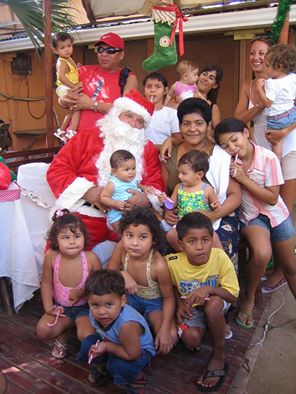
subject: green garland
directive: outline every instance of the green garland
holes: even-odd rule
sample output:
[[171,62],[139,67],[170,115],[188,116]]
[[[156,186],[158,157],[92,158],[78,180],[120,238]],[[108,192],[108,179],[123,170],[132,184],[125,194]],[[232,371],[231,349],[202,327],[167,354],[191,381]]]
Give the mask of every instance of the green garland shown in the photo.
[[283,27],[286,16],[290,9],[290,5],[294,2],[291,0],[280,0],[279,3],[276,17],[274,21],[272,26],[271,33],[270,33],[273,44],[275,44],[278,42],[282,28]]

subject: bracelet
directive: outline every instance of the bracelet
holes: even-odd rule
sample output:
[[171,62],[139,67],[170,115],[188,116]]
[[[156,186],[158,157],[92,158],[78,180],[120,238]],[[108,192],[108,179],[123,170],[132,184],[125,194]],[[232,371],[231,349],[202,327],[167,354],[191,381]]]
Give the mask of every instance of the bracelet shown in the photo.
[[263,110],[265,107],[264,106],[260,104],[256,104],[255,107],[257,109]]
[[94,102],[93,112],[94,110],[94,112],[98,112],[98,105],[99,103],[98,102]]

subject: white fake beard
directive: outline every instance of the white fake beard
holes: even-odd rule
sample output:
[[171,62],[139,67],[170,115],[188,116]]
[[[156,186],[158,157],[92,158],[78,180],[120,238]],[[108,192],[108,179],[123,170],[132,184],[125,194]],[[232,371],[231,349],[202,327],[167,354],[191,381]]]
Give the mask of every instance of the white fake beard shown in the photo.
[[100,127],[101,132],[100,136],[104,139],[104,148],[99,157],[96,163],[96,167],[98,168],[98,181],[99,185],[104,186],[109,181],[111,172],[110,159],[111,154],[117,150],[122,149],[126,150],[132,153],[136,160],[136,179],[139,183],[142,179],[143,165],[143,156],[145,141],[144,129],[138,129],[132,127],[126,123],[121,121],[118,117],[122,111],[115,108],[112,108],[105,117],[98,121],[96,125]]

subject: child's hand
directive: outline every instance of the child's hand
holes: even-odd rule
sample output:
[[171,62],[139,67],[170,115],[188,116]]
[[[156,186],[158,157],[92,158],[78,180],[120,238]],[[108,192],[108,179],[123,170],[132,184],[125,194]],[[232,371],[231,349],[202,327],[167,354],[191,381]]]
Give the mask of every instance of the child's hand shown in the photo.
[[155,347],[157,350],[159,354],[165,354],[169,353],[172,349],[174,345],[174,341],[172,337],[171,336],[170,332],[161,328],[160,329],[155,338]]
[[209,286],[204,286],[192,291],[187,297],[186,302],[191,306],[195,304],[200,305],[204,305],[205,303],[208,299],[211,291],[211,287]]
[[122,211],[123,211],[125,207],[125,202],[127,201],[117,201],[116,204],[116,209]]
[[66,315],[64,313],[64,307],[62,306],[53,305],[52,307],[47,310],[46,311],[46,312],[48,315],[55,316],[59,315],[61,317],[65,317]]
[[191,315],[191,308],[189,304],[184,300],[178,303],[177,318],[177,323],[180,324],[182,323],[184,319],[190,319]]
[[107,342],[103,341],[97,341],[97,343],[91,346],[88,353],[89,359],[93,359],[101,355],[102,355],[107,352]]
[[230,174],[233,178],[239,182],[241,182],[246,176],[246,175],[241,164],[233,162],[232,162],[230,166]]
[[125,271],[121,271],[121,273],[125,281],[125,288],[129,294],[134,294],[137,292],[138,286],[137,282],[135,281],[129,273]]
[[218,199],[214,201],[210,204],[210,207],[213,209],[211,210],[217,211],[221,206],[221,204],[219,200]]
[[70,301],[72,305],[76,304],[82,297],[84,293],[84,290],[82,289],[71,289],[69,293],[69,301]]

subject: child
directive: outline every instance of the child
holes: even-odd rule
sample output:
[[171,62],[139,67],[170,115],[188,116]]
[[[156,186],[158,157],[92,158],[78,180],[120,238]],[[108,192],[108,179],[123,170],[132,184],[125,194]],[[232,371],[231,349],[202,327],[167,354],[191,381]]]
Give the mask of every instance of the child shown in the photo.
[[[77,66],[71,57],[73,52],[73,45],[74,39],[69,33],[61,32],[54,35],[52,42],[53,50],[59,57],[56,64],[57,80],[57,86],[56,92],[59,97],[61,97],[65,95],[69,89],[80,86]],[[80,115],[80,111],[75,111],[66,116],[60,128],[53,134],[64,142],[66,142],[76,134],[76,130],[78,126]],[[69,125],[69,128],[66,132],[66,130]]]
[[129,294],[128,299],[129,304],[146,317],[152,326],[155,336],[155,344],[159,353],[165,354],[170,351],[177,340],[177,334],[174,319],[174,310],[175,306],[173,290],[169,272],[165,261],[157,249],[163,239],[163,234],[158,220],[153,211],[149,208],[135,207],[132,211],[124,214],[120,221],[120,229],[122,236],[122,242],[121,255],[116,259],[111,259],[107,268],[118,269],[123,268],[122,273],[127,283],[130,279],[134,282],[135,294]]
[[89,311],[87,301],[84,295],[84,285],[89,274],[93,271],[101,269],[101,264],[94,253],[84,251],[87,238],[86,229],[80,218],[71,214],[67,209],[55,211],[53,219],[54,222],[48,236],[51,248],[45,255],[41,285],[41,293],[43,306],[45,313],[39,321],[36,328],[37,335],[42,338],[47,339],[55,338],[55,344],[52,351],[52,355],[57,358],[65,358],[67,350],[67,331],[75,323],[77,330],[77,335],[80,341],[94,332],[89,319]]
[[[265,56],[266,71],[269,77],[266,81],[257,80],[258,91],[260,96],[260,100],[263,106],[266,107],[267,135],[270,129],[279,130],[287,127],[296,122],[296,109],[295,105],[296,93],[296,47],[283,44],[278,44],[271,47]],[[281,159],[282,155],[282,139],[279,139],[278,142],[272,145],[273,152]]]
[[289,212],[279,194],[280,185],[284,183],[279,160],[274,153],[260,146],[256,145],[249,140],[249,132],[245,125],[242,121],[232,118],[228,118],[219,123],[215,129],[215,141],[234,158],[230,169],[232,177],[241,184],[242,192],[241,215],[242,234],[247,240],[250,250],[250,256],[248,264],[248,276],[245,297],[240,303],[240,308],[236,321],[239,326],[245,328],[250,328],[254,326],[253,313],[256,290],[265,271],[272,254],[276,258],[294,296],[296,298],[296,258],[294,254],[294,240],[295,232]]
[[128,393],[144,393],[145,376],[142,370],[149,365],[151,356],[152,357],[156,354],[151,333],[147,323],[143,317],[135,310],[130,306],[126,304],[125,285],[123,277],[117,272],[112,270],[102,270],[91,274],[86,282],[85,291],[89,304],[91,321],[96,330],[97,335],[91,335],[82,342],[80,356],[86,360],[88,355],[89,363],[100,364],[93,369],[89,376],[90,383],[102,382],[107,373],[112,376],[115,384],[124,385]]
[[110,180],[102,190],[100,198],[102,204],[109,208],[108,213],[108,222],[111,224],[114,231],[119,235],[119,221],[125,206],[125,202],[133,195],[126,190],[131,189],[141,192],[140,186],[136,179],[136,166],[135,157],[129,151],[123,150],[117,150],[111,155],[110,159],[111,173]]
[[145,131],[145,134],[148,139],[154,143],[158,150],[160,150],[161,144],[169,137],[173,136],[176,140],[181,142],[181,135],[179,131],[179,122],[177,116],[177,111],[174,109],[164,105],[164,98],[168,91],[168,84],[166,78],[160,72],[153,72],[147,75],[143,81],[144,95],[146,99],[154,103],[155,107],[154,113],[153,113],[149,124]]
[[195,97],[197,94],[197,88],[196,83],[198,79],[198,73],[199,69],[197,65],[190,61],[186,60],[182,60],[182,61],[178,63],[176,71],[179,74],[180,80],[174,83],[169,90],[165,100],[165,106],[169,103],[172,98],[175,102],[174,107],[178,107],[179,103],[185,99],[191,97]]
[[213,228],[210,219],[201,213],[193,212],[184,216],[177,224],[176,228],[182,252],[166,256],[173,283],[176,289],[177,301],[177,317],[179,325],[179,334],[185,346],[190,349],[199,349],[201,341],[207,325],[212,341],[212,354],[206,370],[198,379],[197,386],[200,391],[216,391],[222,385],[229,365],[224,361],[224,349],[226,325],[224,316],[224,312],[229,308],[230,304],[236,302],[239,291],[239,286],[232,262],[223,250],[213,248]]
[[[178,210],[178,215],[180,218],[189,213],[195,211],[206,211],[219,209],[220,203],[212,186],[202,181],[209,168],[209,159],[207,154],[203,152],[192,150],[181,157],[178,163],[178,171],[181,182],[175,186],[171,199],[177,206]],[[167,236],[168,241],[175,251],[180,251],[180,246],[178,240],[176,229],[174,227],[168,231]],[[214,231],[214,247],[223,249],[222,245],[216,233]]]

